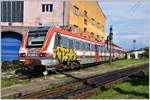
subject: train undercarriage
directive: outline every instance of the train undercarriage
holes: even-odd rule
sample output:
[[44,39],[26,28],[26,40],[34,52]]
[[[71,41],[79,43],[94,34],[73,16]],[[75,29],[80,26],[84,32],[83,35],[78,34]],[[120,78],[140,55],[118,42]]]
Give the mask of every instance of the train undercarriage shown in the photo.
[[80,62],[76,60],[77,61],[64,62],[57,65],[51,66],[40,65],[37,63],[39,63],[37,59],[37,61],[36,60],[32,61],[30,64],[26,65],[24,64],[20,67],[22,68],[17,69],[15,72],[16,76],[22,78],[31,78],[33,76],[38,76],[43,75],[43,72],[46,71],[47,71],[49,75],[50,74],[57,72],[56,71],[58,72],[72,70],[78,69],[91,66],[97,65],[101,63],[103,63],[106,61],[102,62],[98,62],[85,64],[80,64]]

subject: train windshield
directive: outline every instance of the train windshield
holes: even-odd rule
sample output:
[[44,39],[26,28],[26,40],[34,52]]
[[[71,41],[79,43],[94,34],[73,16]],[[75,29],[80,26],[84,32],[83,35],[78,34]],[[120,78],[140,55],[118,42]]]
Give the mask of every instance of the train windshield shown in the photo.
[[38,48],[42,47],[43,44],[47,33],[48,32],[48,28],[42,27],[38,28],[37,28],[30,30],[32,31],[29,31],[27,43],[27,48]]

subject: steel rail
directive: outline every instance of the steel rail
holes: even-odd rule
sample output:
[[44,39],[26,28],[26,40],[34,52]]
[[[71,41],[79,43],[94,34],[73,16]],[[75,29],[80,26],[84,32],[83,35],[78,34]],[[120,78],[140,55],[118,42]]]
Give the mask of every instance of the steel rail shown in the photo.
[[[27,98],[31,99],[34,98],[38,99],[42,98],[53,99],[65,99],[69,97],[75,97],[82,94],[84,92],[86,92],[94,89],[98,87],[101,87],[116,80],[121,79],[125,77],[127,77],[136,73],[140,71],[141,70],[142,70],[148,66],[148,64],[143,64],[145,65],[140,65],[136,67],[126,68],[113,71],[108,72],[103,74],[95,75],[87,78],[83,78],[73,82],[74,83],[67,84],[61,87],[60,86],[49,90],[47,91],[41,91],[34,94],[26,95],[20,98],[24,98],[28,99]],[[80,84],[84,84],[82,85],[80,86],[82,87],[75,88],[75,85],[79,85]]]

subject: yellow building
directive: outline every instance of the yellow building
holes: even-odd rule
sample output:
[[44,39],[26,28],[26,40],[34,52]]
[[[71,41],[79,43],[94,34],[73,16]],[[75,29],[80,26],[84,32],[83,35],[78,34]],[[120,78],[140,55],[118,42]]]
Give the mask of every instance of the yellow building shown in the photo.
[[97,38],[99,40],[103,40],[105,36],[105,23],[106,19],[104,14],[97,1],[70,1],[69,10],[69,23],[72,28],[74,32],[83,34],[81,33],[87,34],[87,36],[90,35],[90,37]]
[[[97,1],[80,1],[74,0],[75,2],[68,0],[2,0],[1,3],[1,42],[2,46],[1,53],[1,59],[4,60],[17,60],[18,58],[18,53],[21,43],[22,38],[24,33],[31,29],[33,27],[37,27],[47,25],[53,25],[53,24],[63,28],[68,31],[72,30],[78,34],[78,33],[84,36],[93,37],[99,37],[99,40],[102,40],[105,34],[104,30],[105,26],[105,17]],[[91,35],[91,33],[93,34],[95,35]]]

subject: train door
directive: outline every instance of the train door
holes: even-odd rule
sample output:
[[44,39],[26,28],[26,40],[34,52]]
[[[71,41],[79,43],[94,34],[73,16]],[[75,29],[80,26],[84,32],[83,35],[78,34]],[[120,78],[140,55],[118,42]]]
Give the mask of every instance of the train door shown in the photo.
[[98,45],[95,45],[95,54],[96,62],[99,62],[99,58],[100,60],[99,55],[99,50]]
[[82,56],[82,58],[83,60],[82,59],[83,63],[87,63],[86,60],[86,46],[84,42],[82,42],[82,53],[83,51]]

